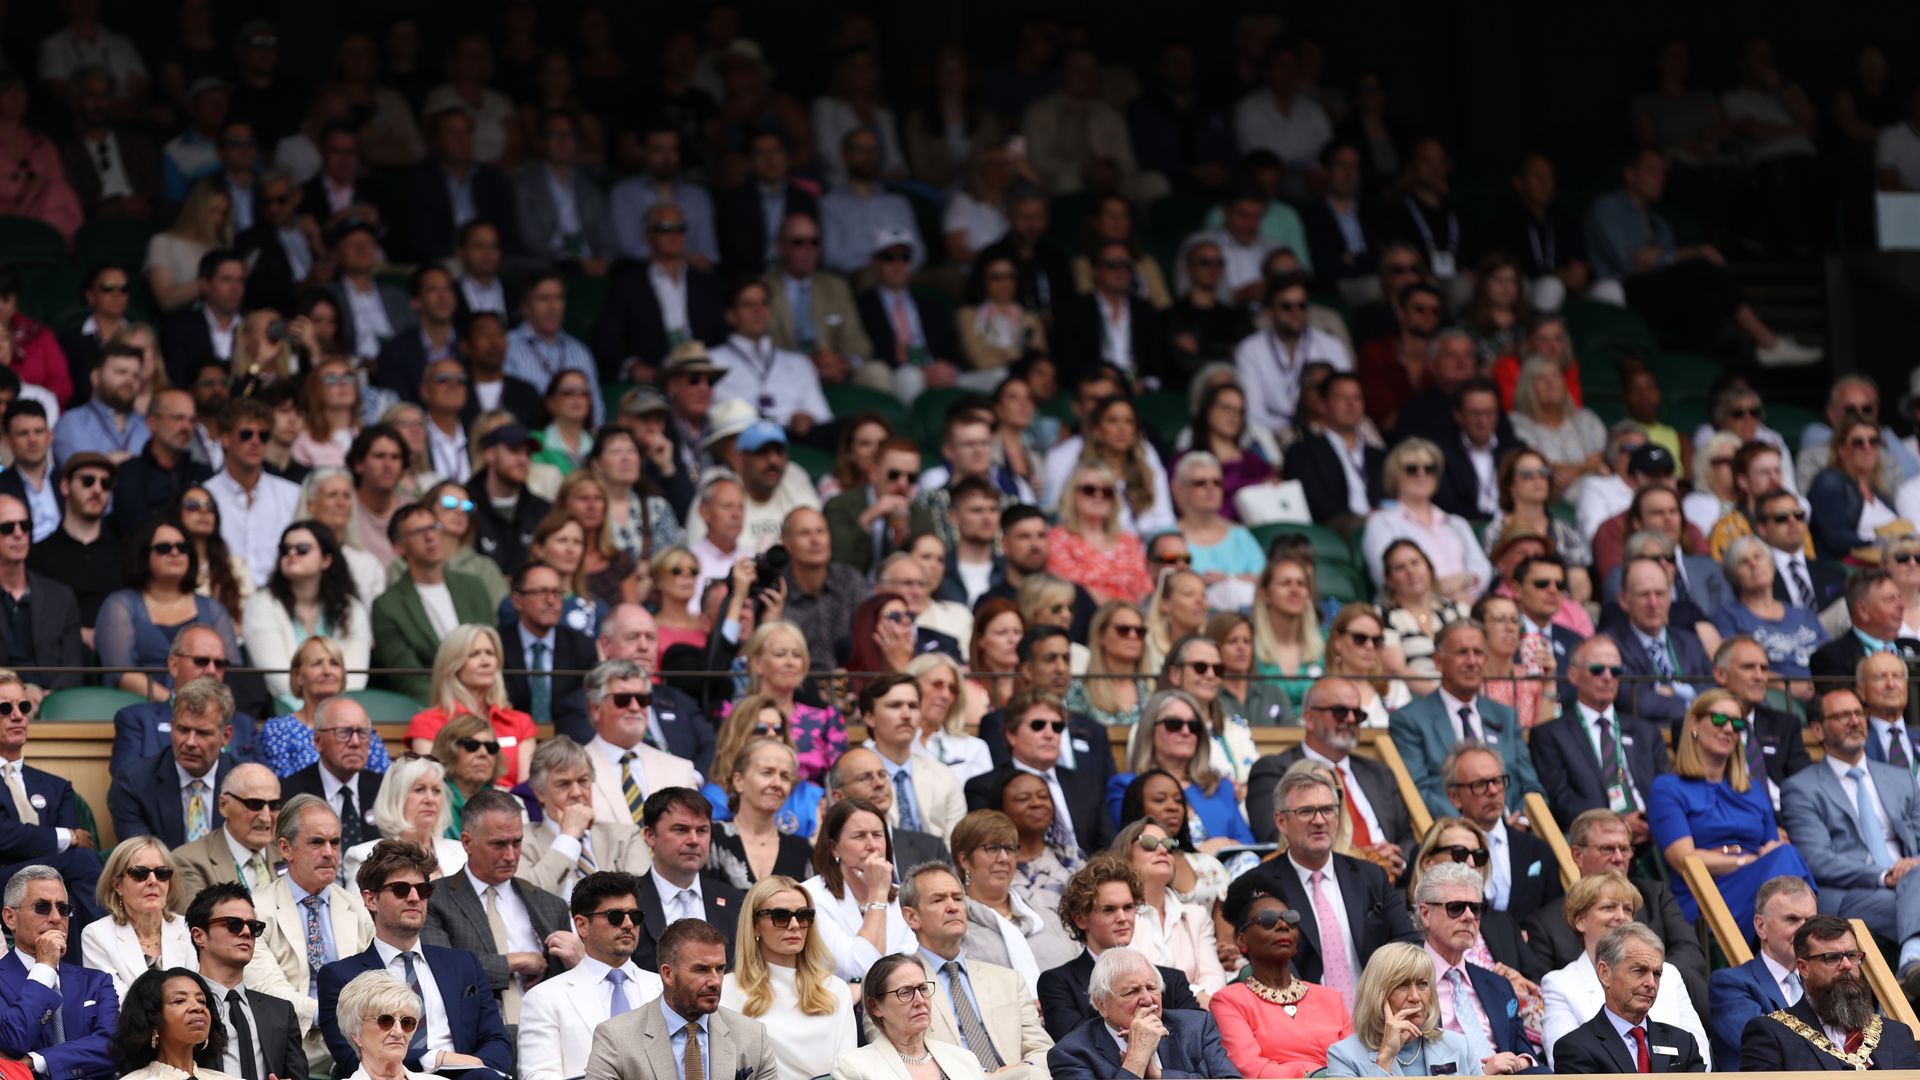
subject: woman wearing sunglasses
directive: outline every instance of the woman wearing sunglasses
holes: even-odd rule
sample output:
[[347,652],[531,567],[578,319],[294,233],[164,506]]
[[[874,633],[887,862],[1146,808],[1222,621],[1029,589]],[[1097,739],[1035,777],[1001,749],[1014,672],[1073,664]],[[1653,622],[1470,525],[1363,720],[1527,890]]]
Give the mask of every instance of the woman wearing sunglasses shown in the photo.
[[[1180,783],[1164,769],[1151,769],[1134,778],[1121,801],[1121,821],[1153,820],[1175,843],[1175,850],[1182,856],[1175,860],[1170,888],[1181,901],[1213,913],[1216,919],[1216,938],[1225,933],[1230,941],[1231,927],[1218,922],[1218,907],[1233,877],[1211,852],[1234,842],[1224,837],[1208,838],[1204,849],[1195,843],[1196,826]],[[1230,972],[1240,965],[1238,954],[1223,948],[1221,960]]]
[[1810,505],[1809,527],[1819,558],[1865,562],[1875,553],[1875,547],[1885,536],[1913,532],[1913,524],[1900,519],[1893,507],[1894,498],[1883,474],[1881,434],[1874,422],[1855,414],[1837,424],[1830,447],[1831,463],[1815,475],[1805,491]]
[[1214,758],[1224,776],[1239,787],[1239,794],[1244,795],[1244,785],[1253,763],[1259,755],[1250,726],[1244,717],[1229,711],[1221,695],[1225,670],[1221,649],[1212,639],[1197,632],[1177,637],[1161,670],[1157,690],[1178,689],[1191,694],[1201,707],[1201,718],[1205,723],[1212,741]]
[[96,900],[110,917],[90,922],[81,933],[83,966],[109,973],[123,1003],[133,982],[153,967],[197,969],[197,955],[186,921],[170,910],[176,894],[176,870],[167,845],[151,835],[123,839],[108,855],[98,881]]
[[879,957],[864,973],[862,989],[864,1011],[879,1037],[833,1061],[832,1080],[947,1080],[986,1080],[978,1058],[966,1048],[926,1038],[939,988],[923,959],[913,951],[903,951]]
[[1330,625],[1327,636],[1326,673],[1330,676],[1346,676],[1359,689],[1365,716],[1361,727],[1387,728],[1389,713],[1410,701],[1411,697],[1403,681],[1387,677],[1383,661],[1385,626],[1377,609],[1369,603],[1355,602],[1342,607]]
[[752,884],[740,906],[733,968],[722,981],[720,1004],[764,1024],[773,1047],[779,1080],[806,1080],[829,1073],[835,1060],[858,1045],[852,989],[834,973],[834,963],[814,925],[816,913],[807,895],[792,877],[775,873]]
[[268,670],[265,679],[277,707],[290,712],[301,705],[291,692],[289,673],[296,648],[310,636],[328,637],[339,643],[348,672],[346,688],[355,691],[366,687],[372,637],[367,605],[355,594],[353,581],[334,534],[320,523],[307,519],[290,524],[281,534],[278,560],[264,590],[254,593],[246,602],[243,635],[251,663]]
[[215,1017],[208,986],[192,967],[175,966],[146,969],[127,989],[111,1047],[115,1067],[109,1074],[139,1080],[238,1080],[231,1075],[199,1066],[198,1059],[220,1060],[226,1051],[226,1027]]
[[[1466,951],[1467,960],[1508,979],[1520,1004],[1521,1018],[1531,1037],[1539,1037],[1544,1007],[1539,981],[1547,971],[1525,940],[1517,923],[1506,912],[1490,907],[1481,914],[1478,937]],[[1458,816],[1436,819],[1422,839],[1409,866],[1407,892],[1409,910],[1417,910],[1415,899],[1420,881],[1434,867],[1451,863],[1467,866],[1479,875],[1483,888],[1491,879],[1492,853],[1486,833],[1472,821]]]
[[1575,526],[1552,515],[1549,508],[1563,499],[1550,463],[1539,451],[1523,448],[1511,451],[1500,460],[1496,479],[1500,507],[1481,531],[1480,541],[1490,556],[1510,528],[1520,527],[1551,540],[1552,548],[1568,565],[1568,595],[1581,603],[1590,598],[1593,583],[1588,571],[1592,558],[1588,543]]
[[437,864],[433,877],[444,877],[462,868],[468,862],[463,845],[445,835],[452,821],[445,768],[434,757],[409,754],[394,762],[386,771],[373,807],[374,819],[379,835],[342,851],[340,881],[355,881],[360,867],[380,839],[403,839],[434,853]]
[[491,786],[499,785],[508,774],[501,741],[487,720],[471,713],[463,713],[448,720],[432,740],[432,757],[443,766],[450,820],[442,835],[457,841],[462,831],[462,816],[465,803],[477,793]]
[[1120,830],[1108,851],[1126,859],[1142,883],[1143,896],[1132,944],[1157,964],[1172,967],[1185,975],[1200,1005],[1205,1008],[1211,996],[1226,986],[1227,977],[1219,956],[1212,908],[1185,902],[1172,888],[1177,864],[1185,861],[1177,851],[1178,843],[1156,820],[1144,816]]
[[1494,569],[1465,519],[1442,510],[1432,501],[1438,489],[1443,459],[1439,446],[1421,438],[1409,438],[1390,449],[1383,464],[1382,487],[1390,502],[1370,515],[1362,535],[1361,551],[1373,583],[1384,586],[1388,577],[1384,553],[1395,540],[1408,539],[1417,543],[1432,565],[1439,593],[1461,604],[1469,604],[1492,582]]
[[[1098,460],[1077,464],[1059,498],[1059,522],[1049,531],[1047,571],[1088,590],[1096,600],[1135,602],[1151,590],[1141,538],[1134,531],[1124,531],[1117,500],[1119,488],[1118,473]],[[1173,520],[1169,509],[1167,523]]]
[[[903,674],[916,653],[916,627],[907,600],[897,593],[883,591],[871,595],[856,607],[851,626],[851,647],[847,665],[849,671],[862,675]],[[856,694],[867,679],[855,679],[852,689]]]
[[195,595],[217,601],[235,621],[237,630],[243,624],[244,606],[255,590],[251,568],[245,558],[232,553],[221,530],[220,509],[205,487],[193,486],[182,492],[176,509],[180,522],[185,526],[189,541],[194,545],[198,569],[195,579]]
[[565,477],[579,467],[595,440],[588,429],[591,424],[593,411],[592,390],[584,373],[565,368],[548,382],[543,403],[552,423],[537,434],[542,448],[532,459],[552,465]]
[[[443,481],[429,488],[421,497],[421,502],[434,511],[443,529],[443,548],[451,552],[446,567],[446,571],[464,573],[479,579],[485,587],[490,601],[498,606],[511,591],[498,563],[476,549],[473,516],[475,505],[466,486],[455,481]],[[405,560],[395,560],[391,567],[381,567],[382,579],[391,584],[407,574]],[[355,555],[365,557],[366,553],[350,547],[346,549],[351,565]],[[347,513],[351,512],[351,489],[349,485]]]
[[1751,925],[1759,886],[1776,875],[1800,876],[1813,885],[1813,874],[1777,822],[1764,776],[1751,777],[1746,758],[1748,708],[1730,691],[1718,688],[1701,693],[1688,709],[1676,735],[1672,772],[1655,777],[1647,793],[1647,818],[1655,846],[1674,870],[1671,886],[1689,922],[1699,919],[1699,908],[1679,869],[1686,856],[1699,855],[1707,867],[1737,925]]
[[370,971],[355,977],[339,992],[335,1017],[340,1030],[359,1055],[359,1066],[346,1080],[428,1080],[429,1074],[417,1074],[405,1068],[409,1045],[422,1021],[422,999],[397,977],[385,971]]
[[1030,993],[1036,991],[1039,973],[1070,961],[1081,951],[1066,935],[1058,917],[1057,902],[1036,907],[1014,886],[1018,874],[1019,828],[1000,810],[984,809],[971,812],[955,825],[949,837],[952,857],[967,895],[968,952],[979,959],[1017,970],[1027,981]]
[[1089,657],[1084,677],[1073,682],[1063,700],[1068,711],[1082,713],[1107,727],[1136,725],[1144,702],[1151,692],[1151,682],[1145,677],[1144,652],[1148,625],[1134,603],[1115,599],[1100,606],[1089,625]]
[[1128,770],[1108,780],[1107,807],[1117,826],[1121,824],[1119,813],[1127,789],[1137,775],[1156,768],[1167,772],[1180,782],[1201,834],[1195,841],[1205,846],[1220,838],[1239,845],[1256,842],[1240,808],[1237,786],[1221,767],[1204,707],[1192,694],[1180,689],[1164,689],[1149,697],[1129,741]]
[[1300,979],[1290,968],[1300,942],[1301,913],[1291,908],[1272,883],[1256,877],[1254,888],[1227,916],[1236,929],[1234,939],[1249,968],[1243,977],[1214,994],[1208,1008],[1219,1028],[1223,1049],[1243,1077],[1307,1076],[1328,1065],[1327,1049],[1354,1032],[1347,1005],[1338,992]]
[[[1775,590],[1776,568],[1772,548],[1758,536],[1748,535],[1735,538],[1727,546],[1722,561],[1726,578],[1733,586],[1738,598],[1711,615],[1722,640],[1738,635],[1745,635],[1764,646],[1771,674],[1787,678],[1789,692],[1802,701],[1812,700],[1815,688],[1809,678],[1811,655],[1829,639],[1816,612],[1782,599],[1790,590]],[[1904,568],[1920,592],[1920,543],[1908,537],[1909,559]]]
[[163,672],[149,676],[144,669],[164,669],[173,639],[185,626],[199,624],[212,628],[222,639],[225,663],[237,664],[239,653],[232,617],[219,602],[195,594],[192,587],[198,573],[198,558],[188,533],[178,517],[154,517],[133,536],[123,576],[124,587],[107,595],[96,619],[95,644],[105,669],[118,672],[117,687],[155,701],[170,698],[172,678]]
[[504,650],[501,637],[494,627],[464,623],[445,636],[435,656],[431,680],[431,707],[413,716],[405,734],[411,751],[423,754],[434,753],[440,731],[457,717],[482,717],[498,740],[504,787],[528,780],[538,732],[530,716],[510,706],[502,674]]
[[1904,615],[1897,637],[1912,638],[1920,634],[1920,536],[1907,535],[1890,537],[1882,542],[1879,565],[1889,573],[1898,588]]
[[1441,1019],[1433,984],[1435,968],[1425,948],[1404,942],[1391,942],[1378,948],[1368,961],[1355,990],[1356,1003],[1352,1015],[1354,1033],[1328,1049],[1327,1077],[1479,1075],[1482,1063],[1473,1059],[1464,1035],[1440,1027]]
[[308,467],[343,467],[346,463],[346,455],[361,426],[361,397],[359,381],[349,359],[333,355],[322,360],[308,373],[305,396],[306,406],[305,429],[295,441],[291,452],[293,460]]
[[707,643],[709,631],[704,615],[696,610],[695,599],[700,580],[700,565],[687,546],[677,544],[657,550],[648,565],[652,601],[649,606],[655,608],[659,654],[664,657],[669,648],[676,645],[704,648]]
[[[1605,1004],[1605,994],[1594,963],[1595,949],[1608,932],[1631,921],[1644,901],[1637,888],[1621,873],[1610,871],[1583,877],[1569,889],[1563,905],[1564,918],[1584,941],[1584,954],[1566,966],[1545,976],[1541,983],[1546,1005],[1542,1044],[1551,1062],[1558,1040],[1590,1020]],[[1664,963],[1649,1019],[1676,1026],[1690,1033],[1711,1069],[1709,1042],[1702,1021],[1694,1008],[1681,975],[1671,963]],[[1738,1065],[1722,1062],[1723,1069]]]

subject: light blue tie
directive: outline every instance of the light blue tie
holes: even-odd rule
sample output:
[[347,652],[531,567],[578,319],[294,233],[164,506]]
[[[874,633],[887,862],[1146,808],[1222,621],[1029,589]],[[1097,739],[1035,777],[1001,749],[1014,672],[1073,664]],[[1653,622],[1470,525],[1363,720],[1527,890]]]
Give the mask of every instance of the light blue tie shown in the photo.
[[610,1001],[609,1018],[621,1015],[631,1010],[631,1006],[624,991],[624,985],[628,975],[622,970],[616,968],[609,971],[606,980],[612,984],[612,989]]
[[922,831],[919,813],[913,797],[914,793],[909,772],[905,768],[893,773],[892,781],[895,791],[895,800],[899,808],[899,828],[910,831]]
[[1671,680],[1675,674],[1671,660],[1667,652],[1664,634],[1660,639],[1650,642],[1646,648],[1653,667],[1657,675],[1664,679]]
[[1469,985],[1461,968],[1455,967],[1447,970],[1446,979],[1452,986],[1453,1010],[1456,1025],[1469,1045],[1469,1062],[1477,1063],[1493,1055],[1493,1049],[1489,1046],[1477,1020],[1477,1007],[1472,989]]
[[1859,827],[1869,855],[1876,866],[1884,870],[1893,866],[1894,862],[1886,847],[1884,833],[1873,810],[1868,793],[1865,768],[1854,766],[1848,770],[1846,775],[1855,781],[1856,807]]

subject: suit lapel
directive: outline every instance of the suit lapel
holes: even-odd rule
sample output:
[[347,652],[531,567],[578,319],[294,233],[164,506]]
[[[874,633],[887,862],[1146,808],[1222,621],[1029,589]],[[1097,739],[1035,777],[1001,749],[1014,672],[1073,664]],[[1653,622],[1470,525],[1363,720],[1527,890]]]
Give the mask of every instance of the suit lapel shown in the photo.
[[708,1024],[709,1036],[709,1076],[714,1080],[733,1080],[736,1071],[739,1054],[734,1035],[722,1012],[718,1011],[710,1015]]
[[638,881],[637,895],[636,899],[645,913],[649,935],[656,941],[667,926],[662,903],[653,874],[649,871]]
[[485,928],[487,924],[486,912],[473,889],[471,879],[466,875],[464,867],[441,884],[449,890],[451,904],[477,928]]
[[647,1038],[641,1052],[652,1065],[654,1076],[660,1080],[671,1080],[678,1075],[678,1068],[672,1052],[671,1034],[667,1029],[661,1001],[657,999],[646,1007],[646,1013],[642,1026],[642,1033]]
[[1334,875],[1340,886],[1348,920],[1348,926],[1357,954],[1364,957],[1372,953],[1364,933],[1367,925],[1365,916],[1367,899],[1366,891],[1356,867],[1341,857],[1335,856],[1332,860]]
[[1597,1040],[1602,1051],[1616,1067],[1615,1071],[1621,1073],[1638,1073],[1637,1064],[1628,1054],[1625,1045],[1614,1030],[1611,1023],[1602,1013],[1582,1030],[1589,1039]]
[[1839,819],[1848,822],[1854,831],[1856,842],[1865,848],[1864,824],[1858,820],[1858,809],[1852,800],[1848,799],[1839,779],[1830,768],[1823,766],[1815,770],[1817,783],[1822,793],[1839,813]]

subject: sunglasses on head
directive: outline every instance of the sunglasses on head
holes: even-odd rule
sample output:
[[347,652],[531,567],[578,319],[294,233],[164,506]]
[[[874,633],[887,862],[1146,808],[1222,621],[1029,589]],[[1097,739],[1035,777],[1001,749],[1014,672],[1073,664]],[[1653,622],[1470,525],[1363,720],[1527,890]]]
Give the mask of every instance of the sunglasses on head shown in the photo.
[[618,692],[607,695],[618,709],[647,708],[651,706],[651,694],[643,692]]
[[462,751],[469,753],[476,752],[484,749],[489,755],[497,756],[500,752],[500,744],[493,740],[482,740],[471,738],[461,738],[454,741]]
[[1051,721],[1040,719],[1033,719],[1028,722],[1028,729],[1033,732],[1040,732],[1049,728],[1056,734],[1064,732],[1068,724],[1062,720],[1055,720]]
[[1732,716],[1717,712],[1707,714],[1707,718],[1715,727],[1725,727],[1730,726],[1737,732],[1743,732],[1748,725],[1744,718]]
[[1470,911],[1477,920],[1483,917],[1489,905],[1483,901],[1446,901],[1444,902],[1433,902],[1435,906],[1444,910],[1449,918],[1459,919]]
[[373,1021],[381,1031],[391,1031],[397,1022],[403,1034],[412,1034],[419,1025],[419,1018],[411,1015],[396,1016],[392,1014],[381,1014]]
[[277,813],[281,808],[283,800],[279,799],[251,798],[242,797],[229,792],[222,792],[224,797],[231,799],[245,807],[250,813],[258,813],[264,810],[268,810]]
[[593,912],[587,917],[592,918],[604,918],[610,927],[618,927],[630,923],[636,927],[642,925],[644,921],[644,914],[642,909],[612,909]]
[[396,881],[386,883],[372,891],[389,893],[397,900],[406,900],[410,894],[417,894],[422,901],[430,900],[435,890],[435,884],[429,881],[419,882]]
[[260,920],[252,920],[230,916],[210,918],[205,925],[210,930],[217,925],[231,935],[237,937],[244,933],[248,936],[257,939],[263,935],[267,924]]
[[1186,730],[1197,737],[1206,735],[1206,723],[1197,719],[1190,720],[1178,718],[1163,718],[1159,722],[1162,729],[1171,734]]
[[1297,928],[1302,920],[1298,910],[1290,908],[1278,909],[1268,908],[1250,916],[1237,928],[1243,931],[1255,926],[1270,931],[1285,923],[1288,927]]
[[171,867],[163,866],[157,867],[139,866],[128,866],[125,871],[126,876],[137,882],[144,882],[151,878],[163,883],[171,881],[174,876],[174,871]]
[[1449,856],[1454,863],[1471,862],[1476,868],[1485,867],[1491,858],[1488,848],[1469,848],[1463,845],[1449,845],[1447,846],[1438,846],[1432,850],[1432,854]]
[[14,702],[0,701],[0,718],[12,715],[17,708],[19,715],[24,718],[32,714],[34,706],[30,700],[22,699]]
[[766,918],[777,928],[787,928],[796,924],[802,928],[809,928],[815,923],[816,911],[812,906],[798,909],[780,908],[763,908],[755,912],[756,918]]

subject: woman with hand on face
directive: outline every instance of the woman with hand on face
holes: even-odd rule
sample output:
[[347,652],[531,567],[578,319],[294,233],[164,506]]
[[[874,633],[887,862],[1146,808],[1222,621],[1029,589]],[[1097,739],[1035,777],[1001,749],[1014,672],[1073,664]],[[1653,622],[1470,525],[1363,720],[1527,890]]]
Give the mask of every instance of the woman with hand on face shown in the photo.
[[1359,978],[1353,1015],[1354,1033],[1329,1048],[1326,1075],[1332,1077],[1479,1075],[1481,1068],[1463,1035],[1440,1028],[1440,1014],[1433,986],[1434,964],[1422,946],[1393,941],[1376,949]]
[[802,883],[818,914],[816,925],[834,959],[836,974],[845,979],[860,978],[884,953],[917,949],[916,937],[903,919],[895,890],[891,846],[883,814],[867,801],[851,797],[834,804],[824,816],[813,846],[814,875]]
[[826,1074],[835,1060],[858,1044],[851,986],[833,973],[834,962],[815,926],[818,915],[799,883],[790,876],[777,874],[762,878],[747,890],[739,913],[733,969],[722,980],[720,1004],[767,1026],[776,1062],[778,1080],[806,1080]]
[[[879,592],[870,596],[856,608],[852,623],[848,670],[865,675],[904,673],[915,654],[916,634],[913,617],[905,599],[894,592]],[[853,689],[857,693],[859,684],[866,680],[859,680]]]
[[[90,922],[80,934],[84,966],[110,973],[122,1003],[127,999],[129,988],[138,977],[157,967],[198,969],[198,958],[186,920],[169,910],[175,895],[176,870],[167,847],[155,837],[141,836],[124,839],[109,853],[99,879],[95,898],[110,917]],[[205,805],[211,812],[213,800],[210,794]]]
[[423,1023],[422,999],[397,977],[385,971],[369,971],[355,977],[339,992],[335,1015],[339,1028],[360,1056],[360,1065],[346,1080],[429,1080],[432,1074],[416,1074],[403,1065],[418,1026]]
[[207,985],[194,969],[177,966],[147,970],[130,985],[120,1010],[118,1030],[114,1032],[111,1047],[115,1067],[110,1075],[137,1080],[180,1080],[189,1076],[203,1080],[236,1080],[233,1076],[197,1065],[197,1054],[219,1061],[225,1053],[226,1028],[214,1018]]
[[327,637],[339,642],[349,674],[346,689],[365,689],[372,639],[368,608],[355,593],[352,578],[334,535],[323,525],[310,520],[291,523],[281,534],[278,560],[265,588],[247,599],[244,637],[250,659],[255,665],[267,669],[266,684],[278,704],[290,709],[298,705],[291,692],[289,676],[279,672],[290,667],[296,648],[311,636]]
[[1121,829],[1109,850],[1128,860],[1143,885],[1143,901],[1139,909],[1133,944],[1157,964],[1172,967],[1185,975],[1200,1005],[1205,1008],[1211,996],[1227,985],[1226,973],[1220,961],[1212,909],[1184,902],[1171,888],[1177,864],[1184,861],[1176,852],[1177,842],[1153,818],[1142,818]]
[[1243,1077],[1303,1077],[1327,1065],[1327,1049],[1353,1032],[1348,1006],[1337,991],[1302,980],[1290,969],[1300,941],[1300,915],[1264,879],[1227,918],[1236,927],[1235,940],[1251,971],[1213,995],[1208,1008],[1220,1030],[1223,1049]]
[[881,957],[863,971],[862,991],[864,1011],[880,1037],[834,1061],[831,1080],[881,1080],[904,1075],[909,1080],[986,1080],[976,1056],[968,1049],[926,1038],[939,988],[917,952],[917,944],[911,943],[901,951]]

